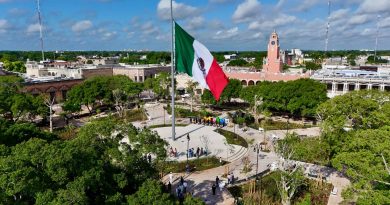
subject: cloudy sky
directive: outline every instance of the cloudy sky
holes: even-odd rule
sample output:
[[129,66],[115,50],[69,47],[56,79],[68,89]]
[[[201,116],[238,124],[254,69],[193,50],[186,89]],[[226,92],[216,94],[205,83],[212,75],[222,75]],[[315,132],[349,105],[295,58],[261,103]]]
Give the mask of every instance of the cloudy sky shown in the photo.
[[[265,50],[269,35],[275,28],[281,39],[281,47],[285,49],[295,48],[323,50],[325,46],[325,37],[328,9],[326,0],[177,0],[173,2],[175,19],[186,30],[212,50]],[[133,49],[170,50],[170,0],[41,0],[41,8],[44,27],[45,50],[114,50]],[[332,0],[331,7],[329,49],[373,49],[375,45],[376,27],[379,18],[379,35],[378,50],[390,49],[390,0]],[[40,50],[38,18],[36,12],[36,0],[0,0],[0,50]]]

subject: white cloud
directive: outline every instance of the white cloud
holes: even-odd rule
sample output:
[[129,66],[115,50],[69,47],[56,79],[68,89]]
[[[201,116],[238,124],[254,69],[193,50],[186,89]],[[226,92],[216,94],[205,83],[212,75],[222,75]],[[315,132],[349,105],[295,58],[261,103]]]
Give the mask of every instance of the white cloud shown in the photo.
[[372,13],[385,12],[389,12],[390,10],[390,4],[389,0],[364,0],[364,2],[362,3],[358,9],[359,12],[366,13]]
[[77,22],[74,24],[73,24],[71,28],[73,32],[77,32],[75,33],[82,32],[88,30],[93,27],[93,23],[89,20],[84,20]]
[[376,31],[375,33],[375,29],[365,28],[360,34],[363,36],[371,36],[375,35]]
[[350,12],[350,10],[348,9],[338,9],[340,10],[333,11],[330,16],[331,20],[335,20],[334,21],[345,18],[346,17],[347,17]]
[[9,25],[7,20],[4,19],[0,19],[0,29],[4,29],[8,28],[8,24]]
[[0,19],[0,33],[5,33],[9,27],[9,25],[8,21],[4,19]]
[[278,14],[280,15],[273,17],[275,18],[266,18],[259,20],[251,22],[248,27],[251,30],[270,29],[271,29],[289,24],[293,23],[293,22],[297,21],[297,18],[294,16],[292,16],[284,14]]
[[200,17],[195,17],[190,19],[189,21],[188,19],[188,29],[193,30],[199,29],[200,28],[205,27],[205,19],[203,17],[199,16]]
[[366,23],[371,20],[371,16],[366,14],[360,14],[362,15],[357,15],[353,16],[348,20],[348,24],[351,25],[358,25]]
[[[174,0],[172,3],[173,10],[173,14],[175,19],[183,19],[199,14],[200,12],[197,8],[183,3],[178,3]],[[160,0],[157,7],[157,15],[158,15],[160,19],[167,20],[171,19],[170,10],[170,0]]]
[[275,7],[275,8],[279,9],[285,4],[285,0],[279,0]]
[[221,30],[216,32],[214,37],[212,38],[215,39],[230,39],[238,35],[238,27],[236,27],[226,30]]
[[26,15],[27,11],[27,10],[22,9],[18,8],[13,8],[9,10],[6,12],[12,16],[18,16],[16,17]]
[[390,16],[386,18],[380,20],[379,24],[381,28],[385,28],[390,27]]
[[293,10],[300,11],[306,11],[311,8],[318,3],[319,3],[319,0],[302,0],[304,1],[299,1],[299,2],[298,6]]
[[252,20],[257,16],[259,16],[260,12],[260,8],[261,6],[259,1],[257,0],[245,0],[243,3],[239,4],[234,13],[232,17],[233,21],[237,23],[243,22],[247,22]]
[[117,33],[116,31],[106,31],[108,32],[104,32],[101,39],[104,40],[110,40],[116,37]]
[[252,35],[253,40],[254,39],[260,39],[264,38],[264,34],[260,32],[258,32]]
[[32,33],[39,32],[40,30],[40,25],[37,23],[33,24],[30,24],[27,28],[26,32],[28,33]]
[[158,27],[154,26],[152,22],[150,21],[145,23],[141,26],[141,28],[142,32],[147,35],[155,35],[159,33],[158,31]]

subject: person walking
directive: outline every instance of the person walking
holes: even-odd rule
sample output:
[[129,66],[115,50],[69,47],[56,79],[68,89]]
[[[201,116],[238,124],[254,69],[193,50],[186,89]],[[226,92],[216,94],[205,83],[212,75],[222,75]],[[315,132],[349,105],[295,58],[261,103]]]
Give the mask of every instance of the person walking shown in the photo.
[[187,191],[187,186],[188,186],[187,182],[184,181],[183,186],[183,192],[186,193]]
[[216,185],[214,183],[212,186],[212,194],[215,195],[216,193]]
[[171,193],[171,190],[172,186],[170,182],[169,181],[167,187],[168,193]]
[[222,159],[223,158],[219,157],[219,163],[222,164]]
[[184,179],[182,175],[180,178],[180,184],[183,185],[184,183]]
[[169,174],[169,181],[172,185],[173,181],[173,175],[171,171]]
[[201,157],[200,156],[200,148],[198,146],[196,152],[197,158]]
[[216,178],[216,184],[218,187],[219,183],[220,180],[218,176]]
[[235,183],[234,182],[234,175],[232,171],[231,176],[231,184]]
[[148,157],[148,162],[151,163],[152,159],[150,152],[147,157]]
[[182,205],[184,201],[184,196],[183,192],[180,192],[178,196],[179,200],[179,204]]

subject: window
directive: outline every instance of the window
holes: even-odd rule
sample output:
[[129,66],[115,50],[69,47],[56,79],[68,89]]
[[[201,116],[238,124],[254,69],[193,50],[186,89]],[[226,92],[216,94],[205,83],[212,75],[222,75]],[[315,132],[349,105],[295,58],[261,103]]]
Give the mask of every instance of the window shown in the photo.
[[139,81],[142,82],[143,82],[143,76],[139,76]]
[[135,82],[139,82],[137,80],[137,76],[134,77],[135,81]]

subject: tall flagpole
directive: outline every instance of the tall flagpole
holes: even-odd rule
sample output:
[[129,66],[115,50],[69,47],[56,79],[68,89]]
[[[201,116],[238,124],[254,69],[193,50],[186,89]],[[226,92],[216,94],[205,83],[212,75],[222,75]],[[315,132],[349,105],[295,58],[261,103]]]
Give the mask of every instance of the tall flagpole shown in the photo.
[[41,1],[37,0],[37,7],[38,17],[39,23],[40,39],[41,49],[42,57],[42,61],[44,61],[45,60],[44,53],[43,36],[42,31],[42,24],[41,15],[40,6],[40,2]]
[[331,1],[329,0],[328,3],[328,17],[327,22],[326,33],[325,48],[325,54],[328,50],[329,34],[330,22],[330,13],[331,5]]
[[378,42],[379,30],[379,25],[380,15],[377,15],[377,21],[376,36],[375,42],[374,57],[374,63],[376,63],[377,53]]
[[175,42],[174,33],[174,28],[173,9],[173,0],[171,0],[170,3],[171,21],[171,32],[172,36],[171,43],[171,86],[172,90],[171,92],[172,100],[171,104],[173,105],[171,107],[172,111],[171,110],[172,117],[172,139],[175,140],[175,83],[174,85],[175,77],[175,49],[174,40]]

